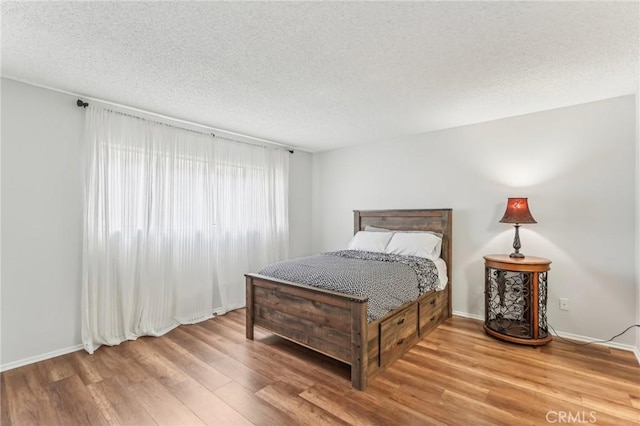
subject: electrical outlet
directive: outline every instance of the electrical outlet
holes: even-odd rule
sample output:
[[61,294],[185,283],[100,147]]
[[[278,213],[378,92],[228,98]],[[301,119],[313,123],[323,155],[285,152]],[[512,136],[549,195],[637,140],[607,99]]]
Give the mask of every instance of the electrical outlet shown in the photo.
[[560,310],[568,311],[569,309],[569,299],[565,298],[560,298],[559,301],[559,306]]

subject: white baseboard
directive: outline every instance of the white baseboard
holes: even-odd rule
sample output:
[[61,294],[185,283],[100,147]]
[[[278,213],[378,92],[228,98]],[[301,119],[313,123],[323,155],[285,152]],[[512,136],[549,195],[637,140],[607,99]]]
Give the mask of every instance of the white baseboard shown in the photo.
[[[556,331],[556,332],[559,337],[584,342],[598,342],[598,344],[618,349],[632,352],[636,357],[640,366],[640,349],[634,346],[615,342],[604,342],[600,343],[600,339],[564,332]],[[485,320],[484,315],[471,314],[469,313],[458,311],[453,311],[453,315],[483,321]]]
[[456,311],[455,310],[451,313],[453,313],[453,315],[462,317],[474,319],[482,321],[486,320],[484,319],[486,318],[482,315],[479,315],[467,313],[466,312]]
[[68,354],[82,349],[85,347],[81,344],[66,348],[49,352],[31,357],[16,361],[4,364],[0,364],[0,372],[1,372],[21,367],[27,365],[59,356]]
[[631,345],[622,344],[615,342],[600,342],[600,339],[578,335],[573,334],[559,331],[556,331],[559,337],[575,340],[583,342],[596,342],[593,344],[598,344],[613,348],[633,352],[640,366],[640,351],[635,347]]

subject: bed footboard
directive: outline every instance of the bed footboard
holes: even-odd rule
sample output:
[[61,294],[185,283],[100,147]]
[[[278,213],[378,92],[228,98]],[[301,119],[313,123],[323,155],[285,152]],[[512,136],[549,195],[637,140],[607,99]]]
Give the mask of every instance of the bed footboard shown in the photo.
[[246,274],[246,295],[247,299],[246,318],[246,338],[253,339],[253,326],[259,326],[287,339],[351,365],[351,380],[354,388],[365,390],[367,383],[367,298],[340,293],[295,283],[270,278],[256,274]]

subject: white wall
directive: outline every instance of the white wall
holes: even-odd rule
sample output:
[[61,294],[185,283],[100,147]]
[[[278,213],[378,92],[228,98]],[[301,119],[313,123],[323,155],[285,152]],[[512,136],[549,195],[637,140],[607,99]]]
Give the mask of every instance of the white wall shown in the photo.
[[312,154],[297,150],[291,155],[290,164],[289,195],[289,209],[290,243],[289,254],[291,258],[306,256],[312,254],[312,229],[311,225],[312,211]]
[[[371,145],[342,149],[313,155],[313,228],[314,252],[344,248],[352,235],[352,209],[453,208],[453,310],[483,316],[483,254],[511,253],[514,226],[499,223],[508,197],[523,196],[529,198],[531,211],[539,224],[521,226],[522,253],[550,258],[548,319],[558,331],[602,339],[614,336],[636,320],[635,186],[635,101],[633,95],[613,99],[442,131]],[[560,311],[557,304],[560,297],[570,298],[570,311]],[[636,343],[632,332],[616,340],[626,346]]]
[[[80,348],[80,302],[82,207],[82,136],[84,128],[84,114],[75,104],[75,97],[2,78],[2,133],[2,201],[2,235],[1,340],[0,363],[2,369]],[[311,154],[298,151],[290,157],[290,252],[297,257],[311,253]]]
[[82,114],[74,104],[74,99],[69,96],[2,79],[2,263],[1,360],[3,365],[18,360],[73,347],[80,344],[80,287],[81,265],[82,199],[80,152],[83,127]]

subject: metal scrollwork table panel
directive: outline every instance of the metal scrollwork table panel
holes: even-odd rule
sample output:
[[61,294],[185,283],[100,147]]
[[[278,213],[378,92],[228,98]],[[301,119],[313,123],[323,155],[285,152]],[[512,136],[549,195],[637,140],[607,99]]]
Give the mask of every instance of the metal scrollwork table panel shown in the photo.
[[530,256],[523,258],[511,258],[507,255],[484,255],[485,265],[485,320],[484,329],[488,334],[506,341],[528,345],[543,345],[550,342],[552,338],[548,330],[546,314],[547,310],[547,274],[550,269],[551,260]]

